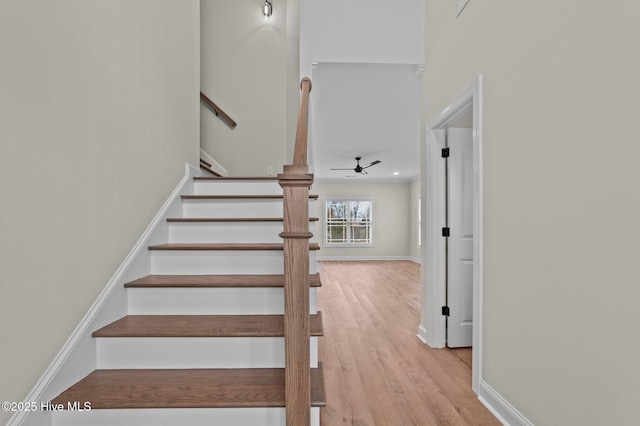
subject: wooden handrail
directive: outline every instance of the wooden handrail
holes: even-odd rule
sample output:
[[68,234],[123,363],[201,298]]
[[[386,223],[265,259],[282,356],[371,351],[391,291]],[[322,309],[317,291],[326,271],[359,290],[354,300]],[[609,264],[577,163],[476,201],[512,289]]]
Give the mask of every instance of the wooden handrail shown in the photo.
[[308,118],[308,114],[309,96],[312,86],[311,80],[306,77],[302,79],[300,86],[301,88],[301,96],[298,119],[294,155],[293,165],[307,166],[307,152]]
[[210,107],[216,116],[217,116],[227,123],[231,128],[235,128],[238,124],[227,114],[209,98],[205,94],[200,91],[200,98],[206,105]]
[[311,82],[307,77],[301,81],[301,97],[293,165],[285,165],[283,173],[278,176],[280,186],[283,188],[284,230],[280,235],[284,240],[284,300],[285,362],[285,405],[287,426],[310,426],[311,417],[310,340],[309,268],[309,239],[313,236],[309,231],[309,190],[313,182],[313,175],[308,173],[307,156],[308,108]]

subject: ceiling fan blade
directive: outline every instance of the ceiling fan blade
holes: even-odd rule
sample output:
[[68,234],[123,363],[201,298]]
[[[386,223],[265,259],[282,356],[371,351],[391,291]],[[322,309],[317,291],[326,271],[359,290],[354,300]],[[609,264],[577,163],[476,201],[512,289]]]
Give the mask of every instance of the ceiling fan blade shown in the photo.
[[363,169],[370,167],[377,164],[381,163],[381,161],[379,160],[375,160],[377,161],[374,161],[368,164],[369,165],[362,166]]
[[339,170],[337,171],[343,170],[347,170],[352,171],[355,169],[351,168],[332,168],[329,170]]

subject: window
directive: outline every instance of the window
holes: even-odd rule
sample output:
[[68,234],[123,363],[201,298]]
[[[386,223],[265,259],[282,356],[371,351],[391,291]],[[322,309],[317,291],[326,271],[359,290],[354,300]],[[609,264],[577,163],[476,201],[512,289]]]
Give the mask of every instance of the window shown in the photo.
[[421,230],[422,226],[421,217],[421,198],[422,197],[418,196],[418,207],[417,211],[418,231],[418,237],[417,235],[418,243],[418,248],[421,248]]
[[372,200],[327,199],[325,202],[326,222],[325,243],[328,245],[368,245],[372,244]]

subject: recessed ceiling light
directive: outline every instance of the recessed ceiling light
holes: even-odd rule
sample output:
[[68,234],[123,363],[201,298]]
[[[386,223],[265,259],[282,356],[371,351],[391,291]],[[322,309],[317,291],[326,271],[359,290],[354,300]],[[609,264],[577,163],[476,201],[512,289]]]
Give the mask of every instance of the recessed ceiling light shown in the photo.
[[393,172],[394,177],[395,176],[399,175],[399,172],[395,171],[397,172]]

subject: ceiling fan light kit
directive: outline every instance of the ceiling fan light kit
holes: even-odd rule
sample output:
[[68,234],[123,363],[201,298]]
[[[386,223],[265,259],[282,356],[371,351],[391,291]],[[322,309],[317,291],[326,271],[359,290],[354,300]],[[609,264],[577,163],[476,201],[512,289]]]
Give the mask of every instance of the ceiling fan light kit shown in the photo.
[[329,170],[352,170],[356,173],[359,173],[363,175],[369,174],[368,173],[365,169],[380,163],[382,162],[380,160],[376,160],[366,165],[362,166],[360,165],[360,161],[363,157],[355,157],[357,164],[355,168],[351,169],[333,168]]

